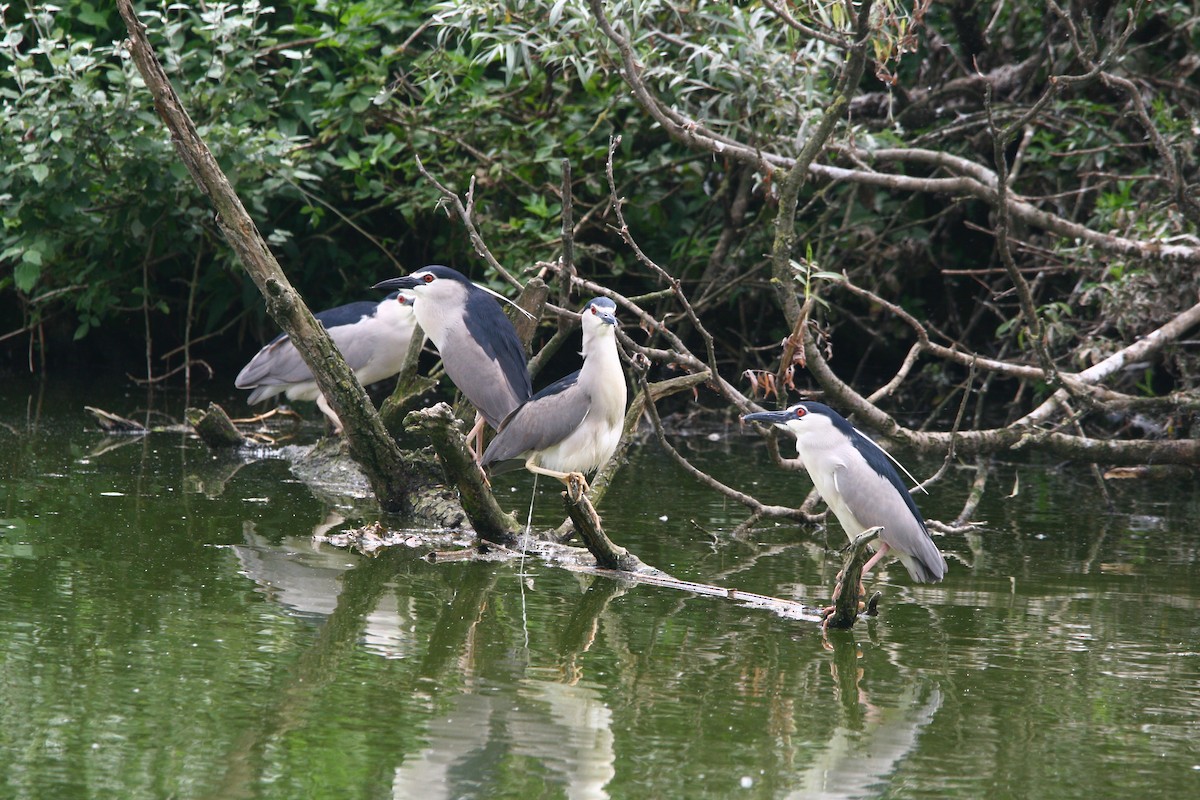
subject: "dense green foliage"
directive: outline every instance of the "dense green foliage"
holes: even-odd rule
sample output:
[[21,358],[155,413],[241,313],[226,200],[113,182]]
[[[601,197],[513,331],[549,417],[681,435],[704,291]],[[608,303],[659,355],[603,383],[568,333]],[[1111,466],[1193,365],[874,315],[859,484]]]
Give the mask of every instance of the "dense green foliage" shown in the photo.
[[[120,21],[114,9],[100,10],[85,2],[63,8],[41,7],[14,21],[14,9],[5,9],[4,53],[9,69],[3,90],[5,167],[0,188],[6,208],[2,257],[15,268],[4,284],[17,290],[24,325],[54,324],[50,339],[66,334],[78,340],[105,323],[119,322],[131,312],[149,307],[154,315],[183,316],[193,289],[199,329],[214,329],[253,298],[243,292],[234,261],[215,233],[210,209],[179,164],[131,61],[122,57]],[[172,78],[191,88],[186,98],[197,125],[273,243],[285,248],[297,232],[296,185],[317,181],[297,147],[306,137],[291,108],[290,88],[304,85],[305,65],[282,54],[265,70],[255,54],[267,45],[268,17],[250,5],[236,13],[226,8],[181,16],[181,7],[146,14],[145,19],[161,33]],[[183,331],[176,323],[174,341]]]
[[[721,358],[731,376],[747,367],[774,368],[774,343],[787,332],[782,317],[768,312],[766,256],[773,240],[777,175],[673,141],[631,96],[614,51],[585,0],[330,4],[307,0],[285,4],[153,5],[141,15],[189,110],[296,284],[315,307],[368,295],[372,281],[427,263],[448,263],[483,276],[463,229],[440,210],[438,193],[416,168],[418,156],[434,177],[464,194],[474,177],[477,222],[491,250],[517,272],[559,256],[562,160],[570,163],[580,270],[631,294],[661,288],[612,232],[604,165],[610,135],[622,135],[614,171],[633,234],[646,253],[679,277],[716,332]],[[145,335],[159,354],[181,343],[250,319],[251,347],[263,333],[261,303],[217,233],[208,207],[175,159],[137,75],[122,54],[117,13],[87,1],[4,9],[0,199],[4,205],[0,314],[5,329],[34,332],[8,339],[6,353],[23,361],[30,337],[53,356],[74,336],[140,355]],[[1095,79],[1070,83],[1046,104],[1034,106],[1053,80],[1087,73],[1087,52],[1138,86],[1150,122],[1194,193],[1200,101],[1194,88],[1200,25],[1187,3],[1106,3],[1052,15],[1043,4],[876,3],[868,48],[873,60],[833,141],[871,150],[909,147],[940,151],[992,167],[991,125],[1022,125],[1005,152],[1018,176],[1013,189],[1069,221],[1146,242],[1196,243],[1196,224],[1171,188],[1162,154],[1122,89]],[[849,275],[976,351],[1013,354],[1029,348],[992,236],[994,210],[976,198],[889,190],[857,182],[808,182],[797,219],[800,262]],[[630,38],[649,85],[665,104],[734,142],[793,156],[830,102],[844,50],[785,25],[764,2],[605,2],[608,17]],[[1052,354],[1077,369],[1189,305],[1200,280],[1193,265],[1122,257],[1035,229],[1012,230],[1015,257],[1032,282]],[[913,335],[900,324],[845,296],[832,298],[821,319],[838,330],[843,373],[884,373],[895,365]],[[1149,392],[1194,385],[1200,373],[1194,352],[1174,351],[1159,374],[1135,376]],[[809,25],[840,36],[852,23],[839,1],[789,5]],[[937,167],[904,166],[909,174],[938,176]]]
[[[589,202],[600,203],[606,194],[599,171],[613,125],[595,123],[595,104],[614,107],[619,88],[610,81],[603,95],[569,95],[547,78],[517,81],[473,55],[466,39],[445,50],[430,29],[405,46],[429,16],[429,9],[380,2],[331,7],[311,2],[275,9],[253,3],[212,5],[205,12],[167,4],[141,14],[191,115],[292,278],[316,307],[369,295],[371,282],[428,263],[468,264],[472,258],[464,235],[437,209],[438,194],[417,172],[417,154],[446,182],[465,190],[469,176],[477,177],[480,219],[490,243],[514,269],[553,255],[551,243],[559,234],[557,190],[563,157],[572,159]],[[13,270],[2,278],[4,328],[36,329],[49,349],[91,334],[138,355],[142,347],[120,329],[145,314],[159,350],[176,347],[191,321],[193,338],[221,329],[248,311],[261,321],[261,302],[217,232],[210,209],[176,160],[143,85],[120,48],[121,25],[115,11],[83,2],[27,13],[4,9],[4,171],[0,191],[6,209],[2,261]],[[647,138],[643,169],[666,173],[656,181],[678,188],[679,155],[662,152]]]

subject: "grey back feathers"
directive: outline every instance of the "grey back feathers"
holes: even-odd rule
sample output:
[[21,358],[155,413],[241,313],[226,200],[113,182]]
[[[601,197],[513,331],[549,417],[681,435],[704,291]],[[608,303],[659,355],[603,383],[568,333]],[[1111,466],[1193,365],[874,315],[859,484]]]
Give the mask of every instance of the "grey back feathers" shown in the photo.
[[563,440],[582,423],[590,407],[586,394],[578,390],[579,370],[546,387],[533,396],[530,401],[517,409],[504,420],[497,435],[487,448],[480,464],[495,475],[521,467],[527,452],[543,450]]
[[[397,292],[380,301],[359,301],[316,313],[315,319],[325,327],[349,366],[365,386],[398,373],[415,326],[412,301]],[[254,404],[286,391],[292,400],[313,400],[317,394],[314,376],[286,334],[281,334],[260,350],[240,372],[235,380],[236,388],[254,389],[247,402]]]
[[532,391],[524,349],[511,322],[501,309],[496,300],[457,271],[444,266],[431,265],[406,276],[378,283],[375,288],[411,290],[417,298],[415,312],[417,320],[440,354],[447,376],[493,428],[498,427],[505,417],[531,396]]
[[803,401],[783,411],[747,415],[746,419],[774,423],[795,434],[797,452],[820,495],[836,516],[850,540],[869,527],[882,526],[880,540],[896,553],[915,581],[939,582],[945,574],[945,561],[931,538],[922,515],[886,454],[833,409],[821,403]]
[[897,495],[903,498],[910,513],[920,523],[921,529],[926,530],[925,522],[910,492],[901,479],[886,452],[856,428],[846,419],[831,408],[823,404],[812,402],[804,404],[811,413],[822,414],[829,418],[835,428],[848,438],[854,447],[874,472],[889,483],[896,491]]

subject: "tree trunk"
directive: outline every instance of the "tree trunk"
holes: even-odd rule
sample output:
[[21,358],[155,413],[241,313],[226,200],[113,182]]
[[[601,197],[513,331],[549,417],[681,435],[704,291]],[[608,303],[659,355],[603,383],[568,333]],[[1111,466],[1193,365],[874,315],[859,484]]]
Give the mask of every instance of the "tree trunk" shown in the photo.
[[396,445],[388,435],[368,397],[323,327],[318,324],[288,279],[182,105],[146,37],[146,28],[136,18],[129,0],[118,0],[117,5],[128,30],[131,56],[154,98],[156,111],[169,130],[179,156],[202,191],[209,197],[217,213],[217,222],[263,296],[268,313],[288,335],[314,376],[320,389],[343,423],[351,455],[362,468],[381,506],[390,511],[408,511],[412,505],[407,492],[412,479]]

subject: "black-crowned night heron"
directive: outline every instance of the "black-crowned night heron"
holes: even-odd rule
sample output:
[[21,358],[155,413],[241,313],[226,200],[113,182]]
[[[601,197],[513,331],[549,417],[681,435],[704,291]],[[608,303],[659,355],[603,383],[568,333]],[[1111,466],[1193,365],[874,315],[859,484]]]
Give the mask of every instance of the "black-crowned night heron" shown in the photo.
[[566,482],[572,473],[590,473],[598,469],[612,457],[621,437],[627,397],[626,385],[617,349],[615,303],[607,298],[597,298],[588,302],[581,312],[583,365],[581,369],[543,389],[506,419],[484,454],[481,464],[493,474],[522,466],[533,473],[551,476]]
[[882,527],[875,553],[863,568],[864,575],[889,552],[897,556],[916,582],[939,582],[945,575],[946,563],[931,537],[921,514],[884,450],[852,426],[845,418],[823,403],[801,402],[782,411],[751,413],[742,419],[772,424],[791,432],[796,438],[797,452],[817,491],[838,519],[851,542],[863,531],[876,526]]
[[[415,315],[418,323],[439,352],[447,376],[492,427],[497,428],[510,413],[531,397],[532,389],[524,349],[513,325],[494,299],[497,295],[476,285],[455,269],[433,264],[403,277],[386,280],[375,285],[376,289],[411,291],[416,298]],[[482,432],[482,422],[477,422],[473,434]]]
[[[326,329],[361,384],[366,386],[397,374],[401,371],[407,350],[416,325],[412,298],[394,291],[380,302],[359,301],[320,312],[314,316]],[[238,389],[254,389],[247,401],[253,405],[282,393],[291,401],[314,401],[340,434],[342,430],[341,422],[318,388],[312,373],[286,334],[282,334],[261,349],[241,371],[234,382]]]

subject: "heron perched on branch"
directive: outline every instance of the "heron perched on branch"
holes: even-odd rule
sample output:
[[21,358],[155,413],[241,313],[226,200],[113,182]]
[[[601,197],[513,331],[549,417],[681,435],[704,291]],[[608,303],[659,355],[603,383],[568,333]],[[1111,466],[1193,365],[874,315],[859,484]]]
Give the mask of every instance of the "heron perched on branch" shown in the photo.
[[875,553],[862,568],[864,575],[889,553],[895,554],[916,582],[940,582],[946,573],[945,560],[930,536],[923,517],[893,466],[892,457],[830,407],[816,402],[801,402],[781,411],[760,412],[744,415],[743,420],[772,424],[795,435],[797,452],[817,491],[839,521],[851,542],[863,531],[876,526],[882,527]]
[[375,285],[376,289],[410,291],[417,299],[414,311],[418,323],[437,349],[448,377],[474,407],[479,415],[468,439],[481,437],[483,421],[497,429],[504,419],[533,394],[524,349],[513,325],[493,298],[506,299],[473,283],[458,271],[445,266],[431,265],[404,276],[383,281]]
[[497,435],[483,455],[481,465],[493,474],[522,466],[532,473],[551,476],[566,482],[572,473],[595,472],[612,457],[621,438],[627,398],[627,390],[616,343],[616,305],[611,299],[600,297],[589,301],[581,312],[583,365],[581,369],[546,387],[513,412],[502,424]]
[[[416,325],[413,297],[394,291],[382,300],[354,302],[317,313],[314,318],[323,325],[361,384],[365,386],[400,373]],[[281,334],[261,349],[234,379],[238,389],[253,389],[247,401],[252,405],[282,394],[292,401],[315,401],[338,434],[342,432],[342,423],[319,389],[313,374],[287,335]]]

